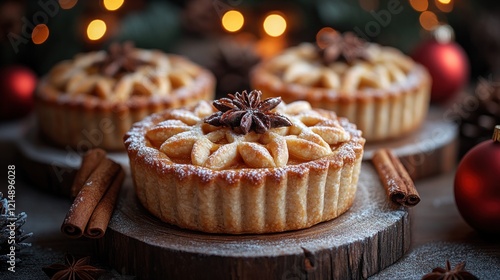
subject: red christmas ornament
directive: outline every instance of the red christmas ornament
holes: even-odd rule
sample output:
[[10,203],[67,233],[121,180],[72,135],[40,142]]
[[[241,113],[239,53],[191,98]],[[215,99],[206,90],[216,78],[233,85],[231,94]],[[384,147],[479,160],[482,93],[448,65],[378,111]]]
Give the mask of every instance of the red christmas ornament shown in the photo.
[[460,89],[464,87],[468,80],[469,72],[469,63],[466,55],[463,49],[453,41],[453,30],[447,24],[436,28],[432,34],[433,38],[425,42],[415,49],[412,56],[414,60],[425,66],[428,70],[432,78],[431,102],[439,103],[443,103],[451,99],[458,93]]
[[10,66],[0,69],[0,119],[12,119],[24,116],[32,110],[33,106],[33,95],[37,82],[37,78],[34,72],[30,69],[26,67],[18,65]]
[[454,186],[455,197],[456,203],[460,213],[466,222],[472,227],[480,232],[490,234],[500,234],[500,125],[496,125],[492,140],[484,141],[470,150],[463,158],[460,163],[456,172]]

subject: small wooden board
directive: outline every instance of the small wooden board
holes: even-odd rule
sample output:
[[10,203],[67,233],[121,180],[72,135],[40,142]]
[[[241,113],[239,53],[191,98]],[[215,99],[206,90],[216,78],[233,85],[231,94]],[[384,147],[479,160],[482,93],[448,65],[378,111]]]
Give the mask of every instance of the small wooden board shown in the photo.
[[365,144],[364,160],[370,160],[374,152],[380,148],[386,148],[391,149],[400,160],[407,170],[413,180],[425,178],[451,171],[456,165],[458,149],[458,126],[445,118],[445,112],[441,109],[435,108],[431,108],[427,116],[426,120],[418,130],[404,137],[396,139],[381,142],[369,143]]
[[410,246],[410,228],[408,211],[390,203],[375,171],[371,164],[363,162],[355,203],[349,211],[337,219],[319,224],[308,229],[274,234],[252,235],[225,235],[209,234],[182,229],[162,222],[151,215],[139,204],[130,181],[126,182],[116,209],[104,238],[99,241],[98,254],[115,269],[130,275],[135,275],[140,279],[355,279],[366,278],[392,264],[402,257]]

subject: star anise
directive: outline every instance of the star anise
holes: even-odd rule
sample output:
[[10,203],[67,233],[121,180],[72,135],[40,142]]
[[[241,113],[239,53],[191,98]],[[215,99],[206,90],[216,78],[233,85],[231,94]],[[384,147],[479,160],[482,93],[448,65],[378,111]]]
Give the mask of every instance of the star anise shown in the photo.
[[134,45],[131,41],[127,41],[122,44],[116,43],[112,43],[109,47],[107,52],[107,56],[103,62],[99,66],[101,71],[104,75],[113,77],[121,73],[129,73],[134,71],[139,66],[145,64],[145,62],[138,59],[132,54],[134,50]]
[[105,273],[105,270],[96,268],[96,267],[89,265],[90,257],[85,257],[77,260],[71,255],[67,254],[65,257],[65,264],[53,264],[48,266],[41,269],[53,280],[95,280],[101,275]]
[[318,46],[323,59],[323,64],[329,64],[339,60],[351,63],[357,59],[361,59],[368,60],[369,58],[366,48],[367,43],[352,32],[345,32],[343,35],[335,31],[325,32],[320,34],[317,41]]
[[262,91],[257,90],[253,90],[249,93],[243,91],[242,93],[228,94],[228,98],[222,98],[213,102],[213,106],[220,111],[213,114],[205,119],[205,122],[215,126],[227,126],[236,131],[246,134],[251,130],[259,134],[265,133],[268,129],[285,126],[290,126],[293,124],[284,116],[275,112],[271,112],[281,101],[281,97],[268,98],[261,102]]
[[452,269],[449,261],[447,259],[446,264],[446,268],[437,267],[432,270],[432,272],[427,274],[422,277],[422,280],[478,280],[478,278],[469,272],[465,270],[465,261],[458,264]]

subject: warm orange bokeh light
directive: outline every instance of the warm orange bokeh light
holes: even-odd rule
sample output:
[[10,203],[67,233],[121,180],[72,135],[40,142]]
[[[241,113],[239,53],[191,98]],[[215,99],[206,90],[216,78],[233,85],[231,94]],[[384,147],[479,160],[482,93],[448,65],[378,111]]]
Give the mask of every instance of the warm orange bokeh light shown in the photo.
[[230,32],[235,32],[241,29],[244,23],[244,18],[242,14],[238,11],[234,10],[230,10],[225,13],[222,18],[222,24],[224,28],[225,29]]
[[316,42],[319,47],[323,49],[324,48],[326,47],[327,43],[324,42],[323,37],[328,34],[335,33],[337,33],[338,32],[334,29],[330,27],[322,27],[324,28],[320,29],[316,35]]
[[436,27],[439,23],[436,14],[430,11],[425,11],[420,15],[419,19],[420,23],[423,28],[427,30],[431,30]]
[[104,0],[103,2],[104,8],[110,11],[114,11],[118,9],[123,5],[124,1],[125,0]]
[[454,6],[452,1],[449,1],[435,0],[436,7],[443,12],[444,12],[448,13],[452,11]]
[[259,40],[256,45],[255,49],[258,55],[263,59],[267,59],[274,56],[283,51],[284,48],[286,48],[286,43],[285,38],[281,37],[276,37],[266,36]]
[[287,24],[285,18],[281,15],[274,13],[272,13],[267,16],[264,21],[263,24],[264,31],[270,36],[275,37],[281,36],[285,31],[287,27]]
[[74,7],[77,3],[79,1],[75,0],[59,0],[58,2],[61,8],[64,9],[70,9]]
[[44,24],[39,24],[37,25],[36,25],[32,32],[32,40],[34,44],[40,44],[44,43],[47,39],[49,35],[49,28]]
[[87,35],[90,40],[98,40],[102,38],[106,32],[107,26],[106,28],[106,23],[102,20],[98,19],[94,19],[96,20],[91,21],[88,26],[87,29]]
[[410,0],[410,4],[414,10],[421,12],[426,11],[428,7],[428,0]]

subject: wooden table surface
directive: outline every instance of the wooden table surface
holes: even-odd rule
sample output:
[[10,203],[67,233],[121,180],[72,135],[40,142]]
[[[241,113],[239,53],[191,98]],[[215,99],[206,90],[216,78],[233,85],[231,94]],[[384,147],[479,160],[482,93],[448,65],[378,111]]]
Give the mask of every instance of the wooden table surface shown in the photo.
[[[500,245],[498,240],[486,239],[469,227],[460,216],[454,200],[453,189],[453,183],[454,171],[449,173],[417,181],[416,185],[421,197],[421,203],[411,210],[412,234],[411,247],[405,258],[371,278],[376,279],[389,279],[393,278],[406,279],[417,279],[437,265],[444,266],[446,259],[441,259],[443,255],[450,259],[453,265],[460,261],[467,261],[467,269],[483,279],[500,279]],[[5,267],[0,266],[0,279],[49,279],[41,272],[41,267],[57,262],[62,262],[65,253],[70,253],[78,256],[91,255],[94,247],[92,241],[81,239],[76,240],[68,239],[60,233],[60,226],[71,203],[67,198],[47,193],[36,188],[29,178],[22,177],[22,167],[19,161],[19,154],[14,143],[2,141],[0,145],[0,158],[1,168],[7,169],[7,165],[16,164],[17,175],[16,182],[16,213],[24,212],[28,213],[28,221],[23,227],[26,231],[35,233],[27,242],[31,242],[33,246],[24,253],[19,253],[18,257],[23,260],[17,264],[15,274],[2,271]],[[117,272],[112,271],[103,279],[118,279],[122,277]],[[1,183],[0,191],[6,192],[6,183]],[[462,248],[466,253],[476,249],[474,254],[467,254],[461,253]],[[95,261],[99,265],[98,256],[94,256]],[[134,279],[129,276],[123,276],[124,279]]]

